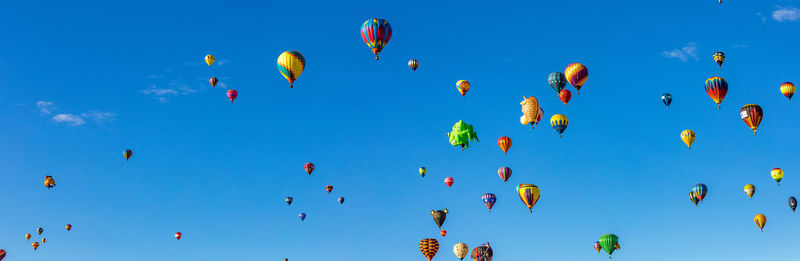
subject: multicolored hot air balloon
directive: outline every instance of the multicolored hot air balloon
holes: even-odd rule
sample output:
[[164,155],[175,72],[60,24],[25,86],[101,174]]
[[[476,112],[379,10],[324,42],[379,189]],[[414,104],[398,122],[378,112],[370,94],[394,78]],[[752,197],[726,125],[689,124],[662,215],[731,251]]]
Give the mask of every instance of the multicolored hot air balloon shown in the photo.
[[571,99],[571,93],[568,89],[564,89],[560,91],[558,95],[559,98],[565,106],[566,107],[568,103]]
[[180,240],[182,237],[182,233],[180,232],[176,232],[174,235],[174,237],[177,239],[175,240]]
[[478,247],[474,248],[471,254],[471,258],[475,261],[492,261],[493,255],[493,251],[488,242],[487,242],[483,244],[482,244]]
[[440,230],[440,235],[443,237],[445,237],[447,233],[447,231],[445,230]]
[[28,241],[31,237],[31,234],[27,233],[29,234],[25,234],[26,241],[27,239]]
[[699,201],[695,195],[693,191],[692,193],[690,190],[689,194],[690,200],[696,207],[698,205]]
[[548,83],[554,90],[559,95],[566,85],[567,81],[567,79],[563,73],[559,72],[554,72],[548,75]]
[[414,71],[416,71],[419,66],[419,61],[415,59],[410,59],[408,63],[409,68],[410,68]]
[[760,106],[755,104],[748,104],[743,106],[740,111],[740,115],[743,121],[753,130],[753,134],[756,135],[756,131],[763,117],[763,112]]
[[449,187],[451,187],[454,183],[454,179],[451,177],[447,177],[444,179],[444,183]]
[[132,154],[132,150],[128,149],[126,149],[123,153],[123,155],[127,162],[127,159],[128,161],[130,157],[131,159]]
[[418,171],[420,175],[424,178],[425,174],[426,176],[427,171],[426,167],[422,166],[424,167],[420,167]]
[[790,196],[788,200],[788,202],[790,209],[794,212],[795,212],[797,205],[797,200],[794,196]]
[[38,228],[37,229],[37,234],[40,235],[42,234],[44,230],[42,230],[44,229],[40,227]]
[[580,93],[580,89],[585,83],[588,78],[588,70],[586,66],[582,64],[578,63],[574,63],[567,66],[565,70],[564,74],[569,83],[576,89],[578,96]]
[[291,205],[293,201],[293,197],[286,197],[285,202],[288,204],[286,205]]
[[386,20],[379,18],[371,18],[364,22],[361,28],[361,35],[363,40],[373,52],[377,61],[379,59],[378,55],[390,40],[392,35],[392,29],[390,25]]
[[469,82],[465,80],[460,80],[456,83],[459,93],[463,96],[461,97],[465,97],[471,86]]
[[454,245],[453,249],[454,255],[461,260],[463,260],[469,253],[469,249],[467,244],[465,243],[458,243]]
[[307,214],[306,216],[306,213],[299,213],[298,216],[301,220],[302,223],[306,218]]
[[205,61],[208,65],[209,66],[214,63],[215,59],[215,57],[214,56],[209,54],[210,55],[206,55],[204,58]]
[[[713,56],[714,61],[721,67],[725,59],[725,54],[722,52],[715,52]],[[720,0],[720,4],[721,2],[721,0]]]
[[551,117],[550,122],[551,126],[559,135],[559,137],[562,137],[563,132],[565,131],[569,123],[568,118],[564,115],[560,114],[556,114]]
[[65,227],[67,231],[70,231],[72,227],[72,225],[71,224],[67,224]]
[[281,54],[280,55],[277,60],[277,66],[280,72],[287,80],[290,84],[290,88],[293,88],[293,84],[296,79],[300,76],[304,69],[305,65],[305,59],[303,55],[297,51],[293,50],[289,50],[291,51],[286,51]]
[[724,100],[728,90],[728,85],[724,78],[718,77],[710,77],[705,82],[705,89],[710,98],[717,104],[719,110],[721,102]]
[[6,254],[6,251],[4,249],[0,249],[0,261],[1,261],[5,258]]
[[520,198],[525,205],[529,208],[529,212],[532,213],[532,207],[536,204],[539,199],[540,195],[540,191],[537,185],[531,184],[521,183],[523,184],[519,184],[516,190]]
[[53,180],[52,176],[46,176],[44,182],[44,186],[48,188],[49,189],[55,186],[56,186],[54,179]]
[[34,250],[37,250],[39,246],[39,243],[38,242],[34,242],[31,244]]
[[784,82],[784,83],[780,85],[780,91],[789,101],[790,103],[792,97],[795,92],[795,86],[793,83],[789,82]]
[[218,79],[215,77],[211,77],[209,80],[209,82],[212,87],[212,88],[216,86],[218,82]]
[[238,96],[238,92],[234,89],[229,89],[231,90],[228,90],[226,94],[227,94],[228,99],[233,103],[234,101]]
[[498,169],[498,174],[505,184],[510,177],[512,173],[511,169],[508,167],[502,167]]
[[697,199],[701,204],[707,193],[708,189],[706,185],[701,183],[696,183],[692,188],[692,192]]
[[505,154],[507,155],[507,151],[508,151],[512,144],[512,140],[508,137],[504,136],[498,139],[498,145]]
[[315,168],[315,165],[313,164],[314,163],[308,162],[304,164],[304,170],[308,173],[306,174],[311,175]]
[[666,105],[666,106],[668,109],[670,105],[672,100],[672,95],[668,93],[663,93],[661,97],[662,102]]
[[441,231],[441,227],[446,219],[446,216],[448,212],[449,211],[445,208],[444,210],[431,210],[430,214],[431,214],[434,220],[434,221]]
[[496,198],[495,194],[491,193],[487,193],[482,196],[482,201],[484,205],[488,208],[490,212],[493,206],[496,202]]
[[522,105],[522,110],[523,114],[520,119],[520,123],[524,125],[530,124],[533,130],[534,124],[538,123],[538,119],[542,118],[540,106],[537,98],[533,97],[527,97],[523,96],[523,101],[519,103]]
[[435,256],[438,251],[439,247],[439,241],[433,238],[425,238],[420,241],[419,246],[421,252],[428,260],[429,261]]
[[331,191],[332,193],[333,187],[332,185],[327,185],[325,188],[325,189],[330,195]]
[[773,168],[770,173],[772,178],[777,182],[780,187],[780,182],[782,179],[784,175],[784,173],[782,169],[778,168]]
[[337,200],[340,204],[344,204],[342,203],[346,200],[345,199],[344,197],[338,197]]
[[603,234],[598,241],[605,252],[609,254],[609,259],[611,258],[611,254],[617,249],[616,247],[618,243],[618,236],[617,236],[613,234]]
[[41,241],[42,243],[46,243],[47,241],[47,239],[46,238],[42,238]]
[[757,214],[754,218],[754,221],[763,233],[763,228],[765,225],[767,220],[765,215],[761,214]]
[[596,253],[601,253],[599,252],[603,249],[602,248],[600,244],[599,241],[595,241],[593,244],[593,248],[598,252]]
[[755,186],[751,184],[747,184],[744,186],[744,190],[748,196],[749,196],[751,200],[756,190]]
[[684,130],[683,132],[682,130],[680,137],[683,142],[691,149],[691,147],[696,138],[696,137],[695,133],[691,130]]

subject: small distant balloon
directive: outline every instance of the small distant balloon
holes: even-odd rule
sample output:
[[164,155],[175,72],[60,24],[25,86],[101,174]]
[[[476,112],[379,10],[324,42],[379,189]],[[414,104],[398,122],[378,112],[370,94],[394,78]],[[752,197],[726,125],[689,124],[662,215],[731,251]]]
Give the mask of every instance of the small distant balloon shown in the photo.
[[307,215],[305,214],[307,213],[299,213],[298,216],[301,220],[301,222],[305,220]]
[[[713,56],[714,61],[721,67],[723,63],[725,60],[725,54],[722,52],[715,52]],[[722,0],[719,0],[719,3],[722,3]]]
[[754,221],[758,227],[759,227],[762,232],[767,220],[765,215],[761,214],[757,214],[754,218]]
[[560,91],[558,95],[559,98],[566,107],[568,103],[571,99],[571,93],[568,89],[564,89]]
[[797,200],[794,196],[790,196],[788,200],[788,202],[790,209],[794,212],[795,212],[797,205]]
[[447,177],[444,179],[444,183],[449,187],[451,187],[454,183],[454,179],[451,177]]
[[672,95],[668,93],[663,93],[661,97],[662,102],[666,105],[666,106],[668,109],[670,105],[672,100]]
[[484,205],[488,208],[490,212],[493,206],[496,202],[496,198],[495,194],[491,193],[487,193],[482,196],[482,201]]
[[174,235],[174,237],[177,239],[175,240],[180,240],[182,237],[182,233],[180,232],[176,232]]
[[498,140],[498,145],[504,153],[506,156],[508,151],[512,145],[512,141],[509,137],[503,136],[505,137],[500,137]]
[[562,90],[563,90],[567,83],[567,80],[564,74],[560,72],[554,72],[548,75],[548,83],[553,90],[558,94],[560,94]]
[[755,186],[751,184],[748,184],[744,186],[744,190],[747,195],[752,199],[753,196],[756,190]]
[[338,197],[337,200],[340,204],[343,204],[345,200],[345,198],[343,197]]
[[210,66],[214,63],[215,59],[215,57],[214,56],[209,54],[210,55],[206,55],[204,59],[206,63],[207,63],[209,67]]
[[424,178],[427,172],[427,171],[426,167],[422,166],[424,167],[420,167],[418,171],[420,175]]
[[130,159],[132,155],[132,150],[128,149],[126,149],[123,153],[123,155],[126,160],[126,161]]
[[293,201],[293,197],[286,197],[285,202],[288,204],[286,205],[291,205]]
[[691,147],[696,138],[696,137],[695,133],[691,130],[685,130],[681,133],[680,137],[683,142],[691,149]]
[[784,175],[784,173],[782,169],[780,168],[773,168],[770,173],[772,178],[777,182],[780,187],[780,182],[782,179]]
[[27,240],[28,240],[32,237],[31,234],[27,233],[29,234],[25,234],[26,241]]
[[512,173],[511,168],[507,167],[502,167],[498,169],[498,174],[505,184],[510,177]]
[[331,191],[332,193],[333,187],[332,185],[327,185],[325,188],[325,189],[330,195]]
[[463,96],[461,97],[465,97],[471,86],[469,82],[465,80],[460,80],[456,83],[459,93]]
[[209,82],[212,87],[212,88],[216,86],[218,82],[218,79],[215,77],[211,77],[209,80]]
[[791,82],[784,82],[784,83],[780,85],[780,91],[789,101],[790,103],[792,97],[795,92],[795,85]]
[[34,250],[37,250],[39,246],[39,243],[38,242],[34,242],[31,244]]
[[551,126],[559,135],[559,137],[562,137],[563,132],[565,131],[569,123],[568,118],[564,115],[560,114],[556,114],[551,117],[550,122]]
[[234,101],[238,96],[238,92],[236,90],[232,89],[231,89],[227,91],[227,96],[229,100],[230,100],[232,104]]
[[38,229],[37,227],[37,234],[41,235],[43,232],[44,231],[43,228],[39,227]]
[[415,59],[410,59],[408,63],[409,68],[410,68],[414,71],[416,71],[419,66],[419,61]]
[[294,50],[289,50],[291,51],[286,51],[279,55],[277,62],[277,66],[280,72],[286,79],[290,84],[290,88],[293,88],[293,83],[300,75],[303,71],[306,63],[304,56],[299,52]]
[[447,231],[445,230],[440,230],[440,233],[442,237],[445,237],[447,233]]
[[71,224],[67,224],[65,227],[67,231],[70,231],[72,227],[72,225]]
[[574,63],[567,66],[565,70],[564,74],[570,84],[575,88],[578,95],[580,94],[580,89],[585,83],[588,78],[588,70],[586,66],[582,64],[578,63]]
[[313,163],[309,162],[304,164],[304,169],[307,173],[307,174],[311,175],[315,168],[315,165]]

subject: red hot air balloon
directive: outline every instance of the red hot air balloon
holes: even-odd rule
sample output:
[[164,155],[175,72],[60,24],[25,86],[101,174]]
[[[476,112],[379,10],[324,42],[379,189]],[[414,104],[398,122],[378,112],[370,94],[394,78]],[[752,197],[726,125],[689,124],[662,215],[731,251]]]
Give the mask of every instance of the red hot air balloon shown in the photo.
[[504,182],[505,184],[510,177],[512,172],[510,168],[508,167],[502,167],[498,169],[498,174],[500,177]]
[[174,237],[177,239],[175,240],[180,240],[182,237],[182,233],[180,232],[176,232],[174,235]]
[[66,227],[67,230],[70,231],[72,227],[72,225],[71,224],[67,224]]
[[333,187],[332,185],[327,185],[325,188],[325,189],[330,195],[331,191],[332,193]]
[[39,246],[39,243],[38,242],[34,242],[31,244],[34,250],[37,250]]
[[231,102],[232,104],[237,97],[238,95],[238,92],[236,90],[232,89],[227,91],[227,96]]
[[571,92],[567,89],[563,89],[558,95],[559,99],[567,106],[567,104],[571,99]]
[[304,164],[304,168],[307,173],[307,174],[311,175],[311,174],[314,170],[315,169],[315,165],[312,163],[309,162]]
[[5,258],[6,254],[6,251],[4,249],[0,249],[0,261],[1,261]]
[[450,187],[454,184],[454,179],[451,177],[446,177],[444,181],[447,186]]
[[447,233],[447,231],[445,230],[441,230],[440,233],[442,237],[445,237]]
[[507,153],[512,144],[512,140],[508,137],[505,136],[498,139],[498,146],[503,150],[506,155]]

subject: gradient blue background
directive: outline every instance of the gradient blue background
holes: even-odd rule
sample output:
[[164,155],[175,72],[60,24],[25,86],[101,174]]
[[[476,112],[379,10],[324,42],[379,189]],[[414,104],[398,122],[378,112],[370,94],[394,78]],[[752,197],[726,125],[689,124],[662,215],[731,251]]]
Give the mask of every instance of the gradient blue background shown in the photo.
[[[0,11],[0,106],[0,247],[8,250],[8,260],[283,260],[424,260],[417,247],[420,238],[438,237],[442,247],[434,260],[455,260],[451,246],[462,241],[473,247],[489,240],[495,251],[495,260],[608,260],[590,247],[602,233],[617,233],[622,247],[613,260],[796,260],[800,217],[789,210],[786,198],[798,192],[798,104],[788,103],[777,89],[783,81],[798,81],[797,21],[778,22],[770,16],[777,9],[800,5],[798,1],[729,1],[720,6],[715,0],[637,1],[430,1],[241,2],[237,1],[8,1]],[[588,65],[590,76],[580,95],[565,108],[545,81],[547,76],[575,61]],[[571,123],[561,140],[546,123],[533,130],[518,123],[522,95],[538,97],[547,116],[563,112]],[[395,32],[377,63],[359,35],[361,23],[371,17],[387,18]],[[284,50],[300,50],[308,63],[293,90],[276,69],[275,59]],[[458,119],[474,125],[481,140],[465,152],[449,145],[445,134]],[[73,126],[51,120],[56,113],[113,112],[113,119]],[[704,79],[722,75],[731,88],[719,111],[703,90]],[[756,137],[739,118],[739,108],[746,103],[760,103],[766,114]],[[539,184],[543,196],[530,215],[513,190],[520,182]],[[692,184],[706,182],[710,190],[703,205],[695,208],[686,197]],[[42,226],[49,241],[34,252],[22,235]],[[446,207],[450,210],[442,239],[428,212]],[[697,56],[683,61],[662,54],[696,42]],[[240,94],[234,105],[227,101],[223,85],[213,89],[206,82],[211,75]],[[683,129],[693,129],[698,137],[691,151],[678,138]],[[479,200],[486,191],[496,193],[498,200],[491,215]],[[473,83],[465,100],[460,97],[454,84],[461,78]],[[787,174],[779,188],[770,177],[769,169],[781,166]],[[495,144],[501,135],[514,139],[507,157]],[[514,170],[508,184],[502,184],[495,170],[508,165]],[[762,234],[752,221],[756,213],[765,213],[769,220]],[[729,58],[721,69],[710,58],[715,51],[724,51]],[[668,111],[658,98],[664,92],[673,93],[674,101]],[[53,175],[58,185],[48,192],[42,185],[44,175]],[[756,196],[750,201],[741,189],[749,182],[757,186]],[[35,102],[53,101],[52,115],[41,113]],[[174,90],[176,94],[157,97],[143,90],[154,89]],[[309,177],[301,168],[304,162],[313,161],[318,169]],[[420,59],[421,67],[413,74],[405,64],[411,58]],[[206,54],[215,54],[218,63],[208,68],[201,59]],[[127,164],[121,154],[128,147],[135,151]],[[452,189],[442,183],[447,175],[456,178]],[[430,170],[423,180],[416,172],[421,165]],[[287,195],[296,198],[291,207],[282,202]],[[302,224],[296,216],[301,211],[309,214]],[[330,196],[323,188],[329,183],[336,187]],[[171,235],[178,230],[185,236],[178,242]],[[343,206],[336,203],[337,196],[347,197]],[[62,227],[73,223],[71,233]]]

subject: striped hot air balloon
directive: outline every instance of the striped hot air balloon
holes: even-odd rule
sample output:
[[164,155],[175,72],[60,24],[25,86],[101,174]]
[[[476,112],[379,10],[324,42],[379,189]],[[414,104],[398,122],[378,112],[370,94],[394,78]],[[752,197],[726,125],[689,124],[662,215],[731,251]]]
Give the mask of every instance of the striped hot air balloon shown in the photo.
[[793,95],[795,92],[795,86],[793,83],[789,82],[784,82],[784,83],[780,85],[780,91],[791,103],[791,99]]
[[489,210],[491,213],[491,210],[496,201],[496,197],[495,194],[491,193],[487,193],[482,196],[482,201],[483,203]]
[[529,212],[532,213],[532,207],[536,204],[539,199],[540,195],[540,191],[537,185],[531,184],[521,183],[516,189],[519,196],[523,203],[529,208]]
[[565,131],[569,123],[568,118],[564,115],[560,114],[556,114],[551,117],[550,122],[551,126],[559,135],[559,137],[562,137],[563,132]]
[[123,153],[123,155],[127,162],[127,159],[128,161],[130,157],[131,159],[132,154],[132,150],[128,149],[126,149]]
[[748,104],[743,106],[740,111],[740,115],[742,119],[752,130],[754,135],[756,135],[757,128],[762,120],[763,116],[763,112],[760,106],[755,104]]
[[701,183],[696,183],[692,188],[692,192],[698,201],[699,201],[701,204],[707,193],[708,189],[706,185]]
[[767,220],[765,215],[761,214],[757,214],[754,218],[754,222],[755,222],[762,232]]
[[295,80],[300,76],[304,69],[305,65],[305,59],[303,55],[297,51],[293,50],[289,50],[291,51],[286,51],[281,54],[280,55],[277,60],[277,65],[280,72],[287,80],[290,84],[291,89]]
[[564,88],[566,86],[567,80],[567,79],[563,73],[559,72],[554,72],[548,75],[548,83],[552,89],[553,88],[556,92],[556,93],[560,93]]
[[371,18],[364,22],[361,28],[361,35],[363,40],[373,52],[377,61],[379,59],[378,55],[390,40],[392,35],[392,29],[390,25],[386,20],[379,18]]
[[461,97],[465,97],[471,86],[469,82],[466,80],[460,80],[456,83],[459,93],[463,96]]
[[416,71],[419,66],[419,61],[415,59],[410,59],[408,63],[409,68],[410,68],[414,71]]
[[512,140],[508,137],[504,136],[498,139],[498,145],[505,154],[507,155],[507,151],[508,151],[512,144]]
[[728,85],[724,78],[718,77],[710,77],[705,82],[705,89],[710,98],[717,104],[719,110],[721,102],[724,100],[728,90]]
[[579,95],[581,87],[583,86],[588,78],[588,70],[586,66],[582,64],[578,63],[574,63],[567,66],[565,70],[564,74],[569,83],[576,89],[577,95]]
[[439,241],[433,238],[425,238],[420,241],[419,246],[421,252],[428,260],[429,261],[437,254],[439,247]]
[[600,244],[603,250],[608,254],[609,254],[609,260],[611,255],[617,248],[618,242],[618,236],[614,234],[603,234],[598,241]]
[[216,86],[218,82],[218,79],[215,77],[211,77],[209,80],[210,85],[211,83],[212,88]]
[[498,174],[501,179],[506,183],[508,179],[509,179],[512,173],[511,169],[508,167],[502,167],[498,169]]
[[[725,54],[722,52],[715,52],[713,56],[714,61],[721,67],[723,63],[725,60]],[[721,0],[720,0],[720,4],[721,2]]]
[[693,191],[692,193],[691,190],[689,193],[690,201],[696,205],[694,206],[697,206],[699,202],[699,201],[695,195]]

